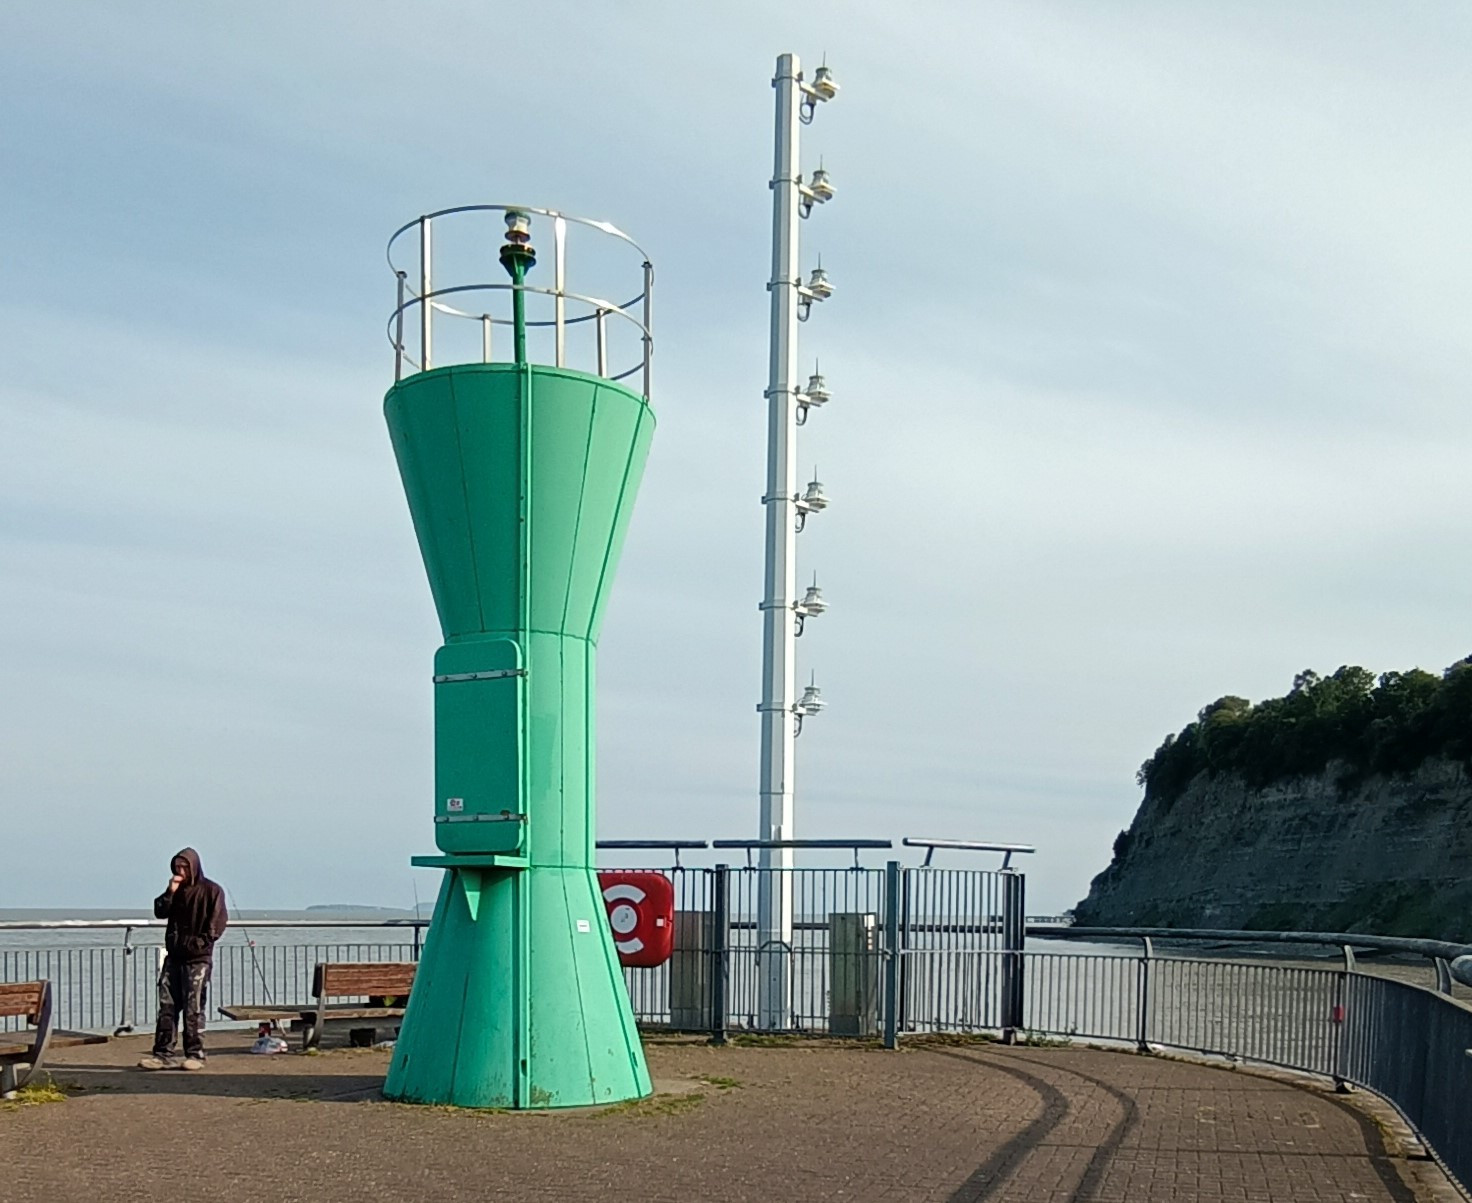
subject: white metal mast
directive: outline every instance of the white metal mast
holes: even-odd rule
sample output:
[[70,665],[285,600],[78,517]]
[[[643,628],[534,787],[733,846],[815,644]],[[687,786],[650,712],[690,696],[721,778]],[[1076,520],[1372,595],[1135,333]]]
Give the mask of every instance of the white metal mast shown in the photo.
[[[833,195],[832,184],[820,168],[806,184],[800,174],[799,141],[801,125],[811,121],[818,102],[833,98],[838,88],[826,66],[820,67],[811,82],[804,82],[797,55],[779,56],[775,75],[776,103],[772,249],[770,359],[767,396],[769,417],[767,477],[765,495],[765,583],[763,597],[763,675],[761,704],[760,841],[793,839],[793,766],[796,736],[804,718],[816,714],[824,705],[815,684],[797,699],[794,643],[803,621],[827,608],[815,583],[799,601],[796,584],[796,535],[807,516],[828,504],[819,481],[798,494],[795,460],[796,429],[811,408],[829,399],[821,378],[815,372],[805,393],[798,388],[797,323],[807,318],[812,302],[825,300],[833,290],[820,266],[804,285],[799,264],[799,219]],[[790,968],[793,922],[791,848],[762,848],[758,898],[759,1026],[765,1029],[789,1027],[792,1018]]]

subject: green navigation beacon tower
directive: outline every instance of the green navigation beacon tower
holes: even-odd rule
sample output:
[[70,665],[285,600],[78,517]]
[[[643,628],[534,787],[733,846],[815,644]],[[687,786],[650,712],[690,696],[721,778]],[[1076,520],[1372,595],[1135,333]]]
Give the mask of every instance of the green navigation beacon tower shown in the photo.
[[[389,327],[396,358],[395,383],[384,400],[387,423],[445,641],[435,657],[435,835],[440,854],[412,861],[446,870],[383,1092],[391,1099],[484,1108],[554,1108],[645,1097],[652,1089],[594,870],[594,660],[600,622],[650,443],[651,267],[643,250],[613,226],[528,207],[475,205],[436,212],[405,225],[388,243],[400,295]],[[470,275],[433,274],[432,237],[469,266]],[[578,248],[583,293],[566,288],[570,233]],[[405,317],[419,324],[417,361],[404,344]],[[550,268],[535,269],[546,234],[553,245]],[[591,371],[565,366],[573,351]]]

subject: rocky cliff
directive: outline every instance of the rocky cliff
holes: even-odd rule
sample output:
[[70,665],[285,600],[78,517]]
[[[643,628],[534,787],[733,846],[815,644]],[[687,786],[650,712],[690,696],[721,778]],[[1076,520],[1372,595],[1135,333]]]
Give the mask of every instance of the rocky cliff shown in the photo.
[[1113,862],[1093,880],[1088,897],[1076,908],[1077,922],[1093,926],[1143,926],[1360,931],[1472,941],[1472,782],[1464,762],[1436,756],[1406,773],[1346,776],[1334,761],[1320,774],[1296,776],[1251,789],[1242,774],[1200,771],[1178,792],[1148,790],[1130,828],[1118,838]]

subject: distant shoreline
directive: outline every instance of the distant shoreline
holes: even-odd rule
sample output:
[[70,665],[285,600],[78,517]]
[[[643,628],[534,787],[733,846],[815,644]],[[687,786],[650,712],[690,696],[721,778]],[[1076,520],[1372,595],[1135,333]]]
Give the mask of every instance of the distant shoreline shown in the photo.
[[[416,915],[412,909],[383,907],[318,905],[306,908],[249,909],[234,913],[231,919],[241,922],[272,919],[413,919]],[[66,920],[153,919],[151,909],[125,908],[0,908],[0,921],[41,922]]]

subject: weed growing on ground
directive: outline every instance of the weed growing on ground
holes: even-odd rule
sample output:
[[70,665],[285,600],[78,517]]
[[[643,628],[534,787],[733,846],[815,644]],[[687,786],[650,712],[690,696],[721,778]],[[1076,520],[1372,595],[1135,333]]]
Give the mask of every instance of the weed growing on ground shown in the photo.
[[729,1035],[728,1044],[732,1047],[763,1048],[850,1049],[883,1049],[883,1042],[876,1038],[860,1038],[832,1037],[821,1034],[737,1032]]
[[794,1035],[746,1033],[732,1033],[728,1039],[728,1043],[735,1047],[779,1048],[794,1047],[811,1043],[811,1039]]
[[900,1045],[901,1049],[915,1047],[962,1047],[997,1044],[1001,1041],[997,1035],[990,1033],[952,1033],[938,1032],[910,1036],[906,1036]]
[[546,1115],[546,1111],[520,1111],[499,1107],[483,1108],[463,1107],[452,1104],[429,1104],[389,1101],[387,1105],[407,1111],[412,1111],[418,1114],[438,1114],[477,1118],[504,1116],[537,1117]]
[[0,1109],[8,1111],[16,1111],[23,1107],[41,1105],[66,1101],[69,1091],[57,1083],[50,1075],[46,1075],[45,1080],[34,1078],[0,1103]]
[[734,1078],[711,1075],[698,1075],[696,1079],[723,1091],[741,1087],[744,1083]]
[[1049,1036],[1039,1032],[1025,1031],[1019,1035],[1018,1043],[1032,1048],[1067,1048],[1072,1046],[1073,1040],[1068,1036]]
[[694,1109],[703,1103],[705,1095],[700,1093],[660,1096],[643,1099],[636,1099],[610,1105],[599,1111],[594,1118],[602,1118],[615,1115],[636,1117],[680,1114]]

